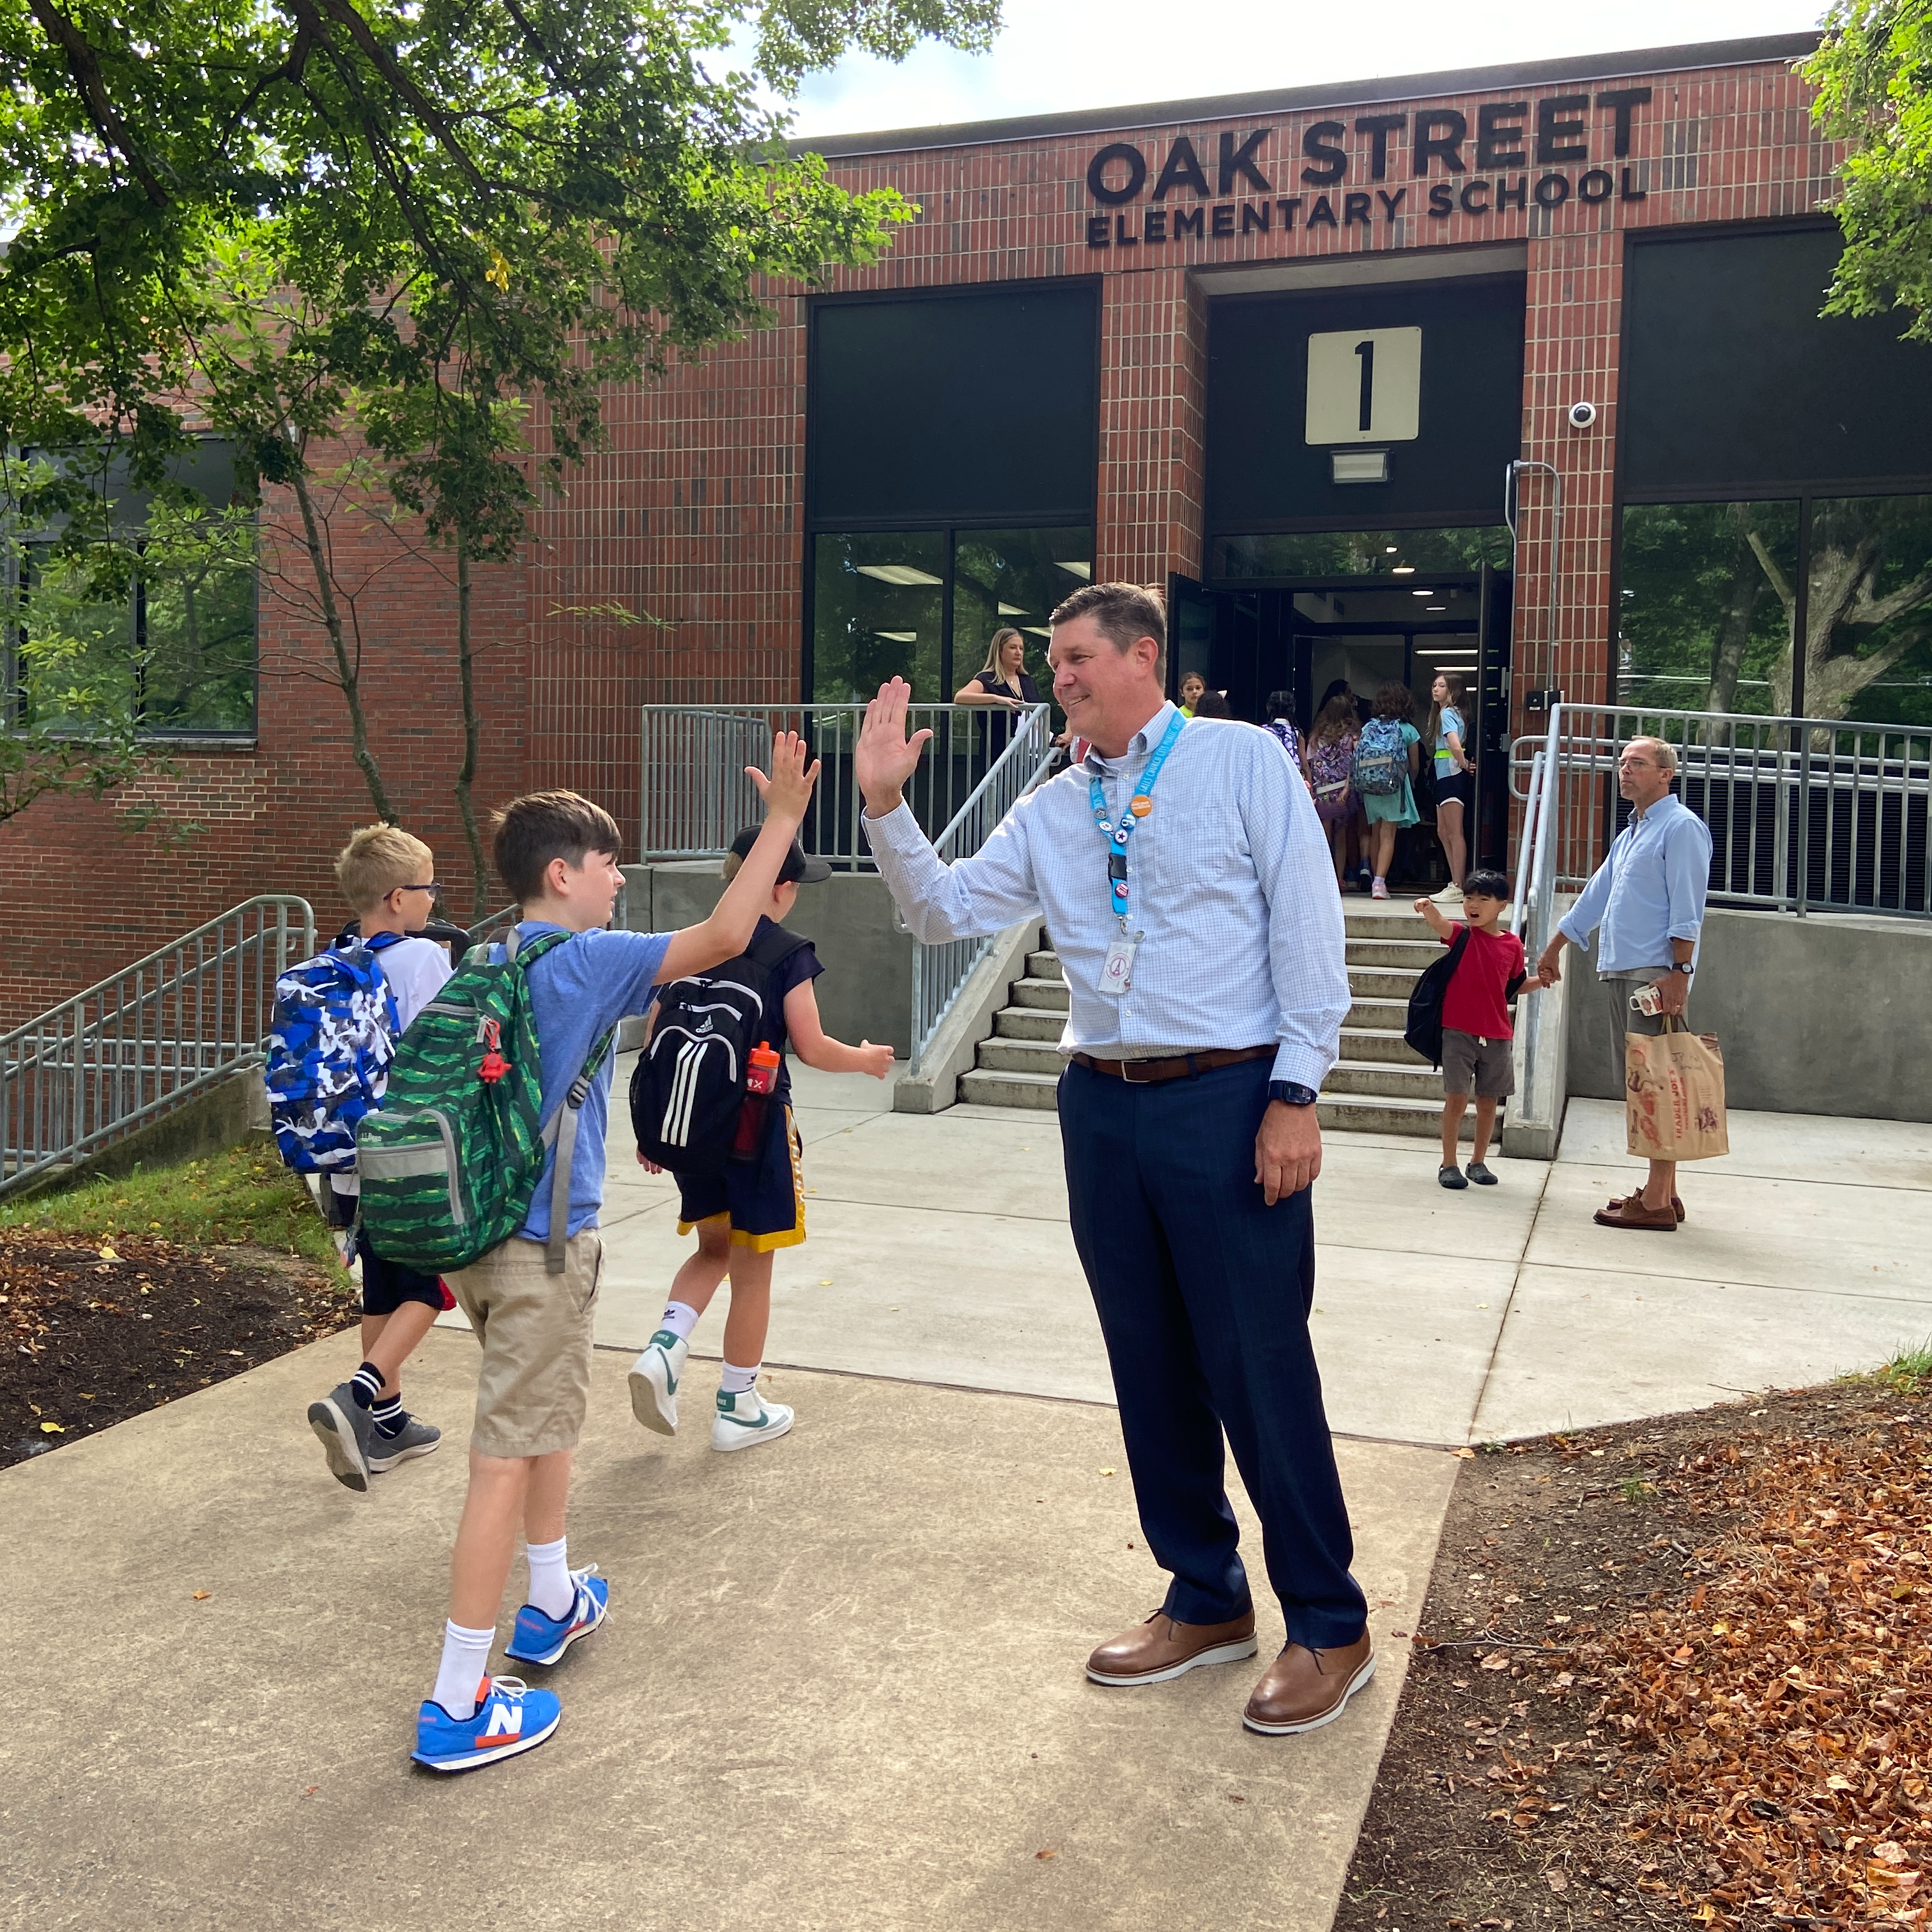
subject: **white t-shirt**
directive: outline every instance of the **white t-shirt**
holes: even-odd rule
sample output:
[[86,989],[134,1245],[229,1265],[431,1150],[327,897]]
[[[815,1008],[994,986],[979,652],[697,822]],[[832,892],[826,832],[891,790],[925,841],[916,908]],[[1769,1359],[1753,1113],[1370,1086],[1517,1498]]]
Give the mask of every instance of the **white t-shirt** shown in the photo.
[[[377,952],[376,958],[395,1000],[399,1029],[404,1031],[450,976],[454,969],[445,946],[428,938],[406,937]],[[353,1171],[331,1172],[332,1186],[338,1194],[353,1195],[359,1192],[358,1179]]]

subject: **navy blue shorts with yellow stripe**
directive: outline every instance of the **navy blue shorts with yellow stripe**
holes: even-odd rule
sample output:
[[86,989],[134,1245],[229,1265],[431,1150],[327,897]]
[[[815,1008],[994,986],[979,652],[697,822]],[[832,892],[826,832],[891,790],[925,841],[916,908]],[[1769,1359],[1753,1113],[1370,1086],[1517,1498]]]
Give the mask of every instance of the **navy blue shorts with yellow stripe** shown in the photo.
[[678,1175],[680,1202],[680,1234],[721,1222],[728,1224],[731,1244],[760,1253],[801,1244],[806,1238],[801,1142],[788,1105],[770,1109],[762,1156],[757,1162],[728,1162],[721,1172]]

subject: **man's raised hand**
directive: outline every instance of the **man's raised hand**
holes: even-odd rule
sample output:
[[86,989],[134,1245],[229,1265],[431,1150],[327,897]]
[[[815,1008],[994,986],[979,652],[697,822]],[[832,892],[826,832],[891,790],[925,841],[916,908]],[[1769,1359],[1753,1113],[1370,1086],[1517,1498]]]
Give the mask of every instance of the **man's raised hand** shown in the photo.
[[808,764],[808,747],[798,734],[788,731],[774,735],[769,778],[754,766],[744,768],[764,799],[768,818],[784,818],[802,822],[821,767],[815,759]]
[[905,727],[910,688],[903,679],[895,678],[881,686],[877,697],[868,703],[855,751],[854,774],[866,800],[867,815],[875,818],[886,816],[902,803],[904,785],[916,770],[932,731],[922,728],[908,740]]

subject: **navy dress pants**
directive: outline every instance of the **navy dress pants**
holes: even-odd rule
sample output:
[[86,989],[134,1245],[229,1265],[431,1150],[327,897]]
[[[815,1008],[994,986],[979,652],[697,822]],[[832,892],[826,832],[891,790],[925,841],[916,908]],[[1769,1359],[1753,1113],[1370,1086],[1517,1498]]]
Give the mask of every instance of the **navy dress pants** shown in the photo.
[[1173,1575],[1164,1609],[1178,1622],[1214,1624],[1241,1616],[1252,1602],[1224,1481],[1223,1431],[1262,1525],[1268,1576],[1284,1609],[1288,1640],[1318,1648],[1347,1646],[1363,1634],[1366,1603],[1349,1570],[1353,1546],[1306,1323],[1315,1283],[1310,1190],[1267,1206],[1254,1176],[1254,1142],[1267,1102],[1272,1062],[1258,1058],[1190,1078],[1139,1087],[1074,1064],[1061,1077],[1058,1103],[1073,1233],[1108,1348],[1142,1526],[1157,1562]]

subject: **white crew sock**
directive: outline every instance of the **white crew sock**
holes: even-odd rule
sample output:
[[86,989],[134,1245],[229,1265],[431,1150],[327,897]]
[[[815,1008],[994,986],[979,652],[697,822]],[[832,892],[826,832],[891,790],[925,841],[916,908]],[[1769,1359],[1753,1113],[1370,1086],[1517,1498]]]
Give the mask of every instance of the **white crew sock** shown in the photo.
[[740,1367],[727,1362],[723,1363],[720,1386],[722,1393],[734,1395],[748,1391],[754,1388],[762,1364],[754,1364],[748,1367]]
[[494,1636],[494,1629],[471,1630],[451,1622],[446,1622],[445,1642],[432,1700],[458,1720],[472,1716],[477,1708],[479,1683],[488,1674],[488,1663]]
[[575,1586],[569,1576],[566,1558],[566,1538],[561,1538],[550,1544],[526,1545],[530,1574],[529,1602],[554,1621],[567,1617],[574,1602]]
[[669,1330],[681,1340],[688,1340],[700,1317],[699,1311],[682,1303],[672,1300],[668,1306],[660,1324],[660,1330]]

